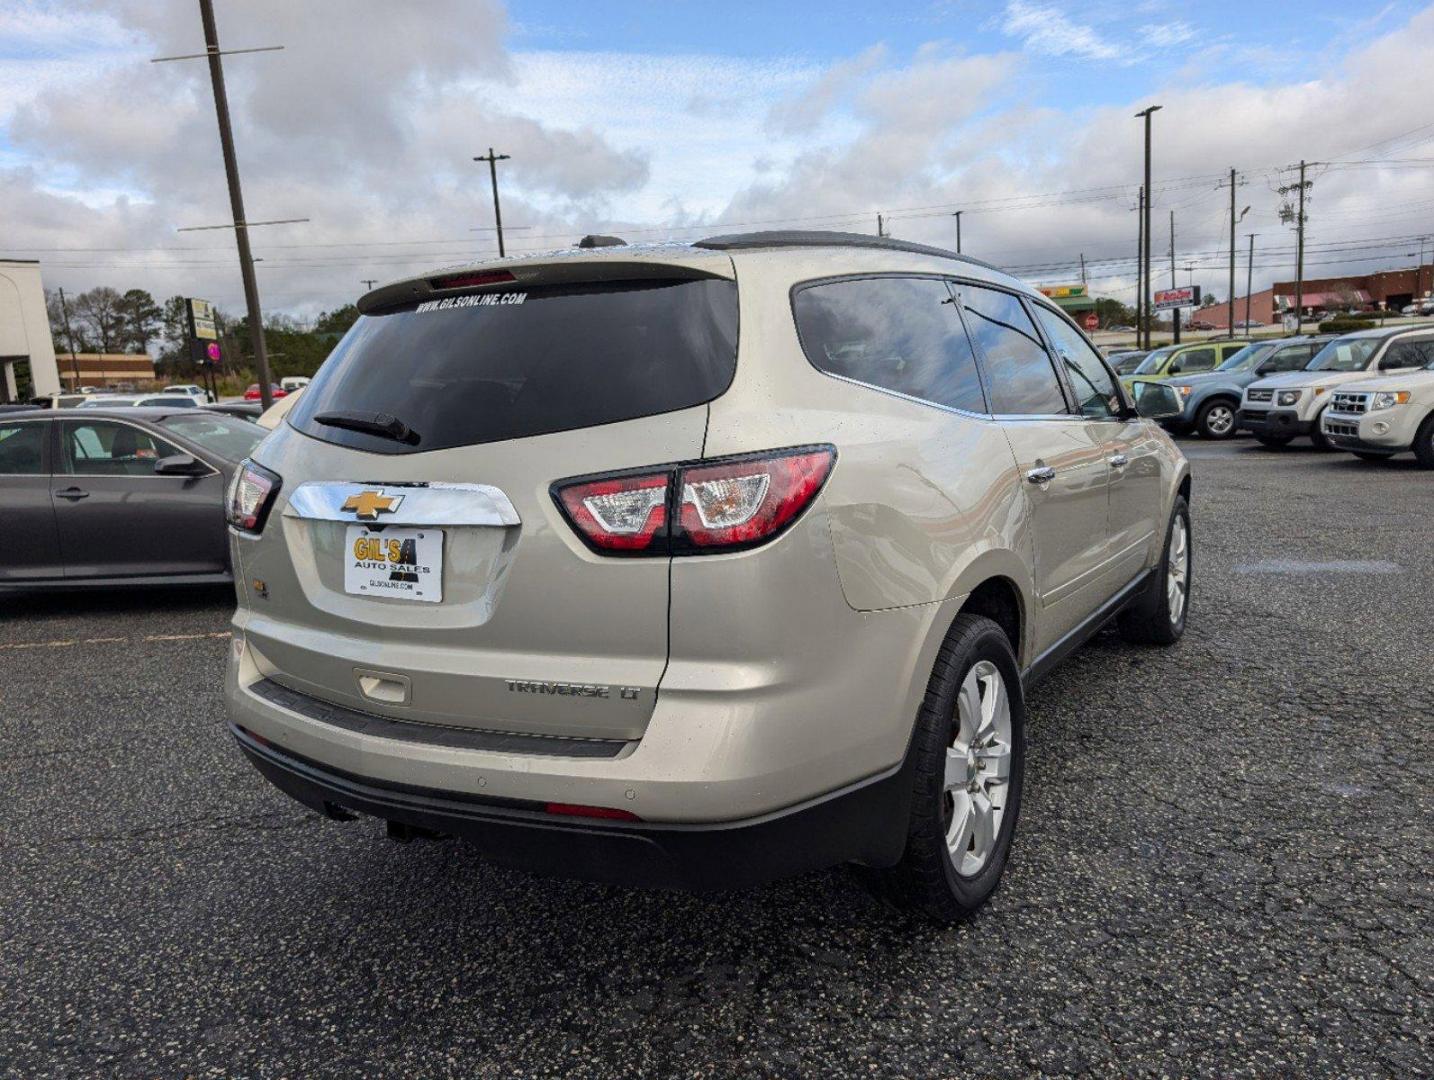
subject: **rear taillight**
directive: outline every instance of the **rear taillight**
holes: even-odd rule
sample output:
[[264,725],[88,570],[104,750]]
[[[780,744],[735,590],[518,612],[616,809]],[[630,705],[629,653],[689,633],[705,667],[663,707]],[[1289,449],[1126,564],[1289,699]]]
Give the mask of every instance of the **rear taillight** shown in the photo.
[[836,452],[831,446],[807,447],[558,482],[553,487],[554,497],[570,523],[593,551],[615,555],[673,555],[729,552],[765,543],[782,533],[814,499],[831,471]]
[[281,485],[281,480],[279,476],[247,459],[237,469],[230,482],[226,497],[226,519],[231,526],[244,532],[259,533],[263,528],[271,507]]

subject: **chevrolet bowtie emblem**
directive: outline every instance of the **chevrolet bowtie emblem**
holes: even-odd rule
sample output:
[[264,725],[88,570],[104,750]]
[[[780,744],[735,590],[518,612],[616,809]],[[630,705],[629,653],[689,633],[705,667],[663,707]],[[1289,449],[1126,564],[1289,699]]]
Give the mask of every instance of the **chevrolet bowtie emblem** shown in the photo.
[[349,497],[342,506],[342,510],[354,513],[359,520],[376,520],[381,513],[393,513],[402,501],[403,496],[385,496],[381,490],[375,491],[365,490]]

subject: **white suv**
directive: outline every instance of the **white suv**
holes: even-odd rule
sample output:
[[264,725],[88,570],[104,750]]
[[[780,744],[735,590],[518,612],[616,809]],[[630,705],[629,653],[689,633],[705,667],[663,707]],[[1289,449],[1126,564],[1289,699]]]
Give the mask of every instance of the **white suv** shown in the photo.
[[1238,427],[1252,432],[1264,446],[1284,446],[1297,437],[1307,436],[1321,449],[1331,448],[1319,420],[1337,388],[1372,376],[1424,367],[1428,361],[1427,351],[1434,342],[1434,328],[1402,326],[1353,333],[1331,340],[1304,370],[1278,375],[1251,383],[1244,392],[1238,417]]
[[1402,452],[1412,451],[1423,468],[1434,469],[1434,338],[1420,342],[1420,348],[1429,362],[1423,370],[1352,383],[1338,389],[1322,418],[1322,432],[1333,446],[1351,451],[1364,460],[1381,460]]

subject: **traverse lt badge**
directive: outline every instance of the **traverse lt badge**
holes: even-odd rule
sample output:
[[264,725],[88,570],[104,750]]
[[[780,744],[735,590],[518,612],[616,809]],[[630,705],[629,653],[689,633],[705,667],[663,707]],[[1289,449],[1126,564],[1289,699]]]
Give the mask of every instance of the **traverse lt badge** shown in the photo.
[[381,489],[376,491],[366,490],[351,496],[343,503],[341,510],[352,512],[358,520],[375,521],[381,513],[391,513],[397,510],[404,496],[385,496]]

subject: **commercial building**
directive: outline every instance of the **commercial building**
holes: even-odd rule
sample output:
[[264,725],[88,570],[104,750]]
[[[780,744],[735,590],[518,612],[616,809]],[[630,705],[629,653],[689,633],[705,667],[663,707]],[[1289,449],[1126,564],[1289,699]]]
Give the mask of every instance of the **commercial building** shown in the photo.
[[58,392],[60,388],[39,266],[36,260],[0,260],[0,401],[15,402],[23,396],[40,396]]
[[60,367],[60,378],[68,389],[87,385],[105,388],[130,387],[142,389],[155,379],[154,360],[146,354],[102,353],[63,353],[58,359]]
[[[1415,300],[1429,296],[1434,287],[1434,264],[1425,264],[1419,267],[1332,278],[1310,278],[1302,281],[1301,304],[1305,318],[1329,312],[1353,309],[1358,311],[1387,310],[1397,312]],[[1276,282],[1271,288],[1252,294],[1250,320],[1260,323],[1277,323],[1284,311],[1293,311],[1297,283],[1292,279]],[[1222,304],[1200,310],[1199,318],[1221,329],[1228,329],[1228,306]],[[1237,297],[1235,304],[1235,319],[1237,323],[1245,319],[1245,297]]]

